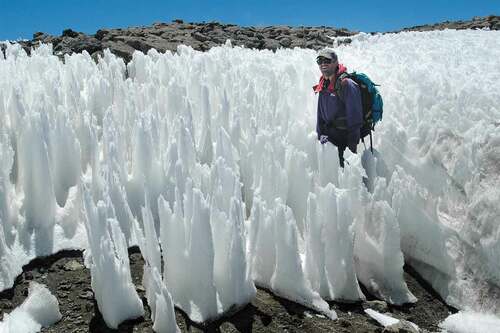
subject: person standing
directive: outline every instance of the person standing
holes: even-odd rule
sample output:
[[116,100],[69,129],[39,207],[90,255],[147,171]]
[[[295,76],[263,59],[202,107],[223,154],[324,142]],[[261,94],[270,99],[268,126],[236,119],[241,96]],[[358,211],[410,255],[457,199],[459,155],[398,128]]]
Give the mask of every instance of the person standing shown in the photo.
[[363,113],[360,89],[355,81],[347,77],[341,77],[342,74],[347,72],[346,67],[339,63],[337,55],[333,49],[323,49],[318,52],[316,60],[322,74],[318,84],[313,87],[315,93],[319,94],[317,110],[317,120],[316,131],[318,136],[318,140],[323,144],[330,142],[338,148],[340,167],[344,167],[344,152],[347,147],[353,153],[357,153],[357,146],[360,140],[360,131],[363,124]]

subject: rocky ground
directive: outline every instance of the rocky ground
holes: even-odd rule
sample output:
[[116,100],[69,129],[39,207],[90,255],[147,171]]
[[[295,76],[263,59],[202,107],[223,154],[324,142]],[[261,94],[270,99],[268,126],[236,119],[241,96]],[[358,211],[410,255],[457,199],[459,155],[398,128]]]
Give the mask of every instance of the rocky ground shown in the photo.
[[[302,306],[276,296],[264,289],[258,289],[257,296],[249,305],[230,316],[203,326],[192,323],[181,311],[176,310],[177,321],[182,332],[339,332],[346,333],[383,332],[381,326],[364,314],[363,308],[372,308],[381,312],[389,312],[392,316],[413,322],[429,332],[438,332],[438,324],[454,310],[446,306],[443,302],[411,269],[407,267],[405,275],[409,288],[419,300],[416,304],[401,307],[389,306],[384,302],[376,301],[369,297],[368,302],[353,304],[329,303],[335,309],[339,317],[338,321],[332,321]],[[153,332],[149,309],[146,302],[144,289],[141,284],[144,260],[137,248],[131,248],[130,258],[132,277],[137,290],[145,306],[145,317],[122,323],[117,331],[107,328],[97,307],[90,284],[90,271],[83,266],[82,251],[64,251],[49,257],[36,259],[24,267],[24,271],[17,279],[14,287],[0,293],[0,313],[8,313],[23,302],[27,295],[29,282],[34,281],[45,284],[58,299],[62,320],[48,328],[44,328],[42,332],[60,332],[75,333],[92,332],[96,333],[127,332]],[[407,332],[402,329],[395,332]]]
[[[206,51],[212,47],[224,44],[229,38],[233,45],[243,45],[248,48],[275,50],[279,48],[291,48],[295,47],[317,49],[332,45],[332,37],[344,37],[341,42],[350,43],[349,37],[359,32],[355,31],[350,31],[344,28],[298,26],[300,27],[282,26],[254,27],[243,27],[232,24],[224,24],[216,22],[204,23],[188,23],[181,20],[175,20],[170,23],[156,23],[151,26],[110,29],[100,29],[93,36],[67,29],[59,36],[54,36],[40,32],[34,33],[33,39],[20,42],[27,52],[40,43],[51,43],[54,48],[54,53],[63,58],[64,54],[86,51],[96,59],[106,48],[126,61],[130,61],[135,50],[146,52],[153,47],[160,52],[175,51],[179,44],[189,45],[197,50]],[[492,30],[500,30],[500,16],[491,15],[486,17],[476,17],[469,21],[444,22],[440,23],[406,28],[400,31],[422,31],[448,29],[477,29],[488,28]],[[6,46],[0,45],[1,50]]]

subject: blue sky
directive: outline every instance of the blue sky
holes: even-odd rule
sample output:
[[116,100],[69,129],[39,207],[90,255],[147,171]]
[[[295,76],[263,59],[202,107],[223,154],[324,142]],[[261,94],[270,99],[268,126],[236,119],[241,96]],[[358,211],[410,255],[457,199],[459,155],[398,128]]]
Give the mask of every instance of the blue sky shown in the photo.
[[322,26],[344,27],[351,30],[370,31],[389,31],[411,26],[448,20],[470,19],[474,16],[500,15],[500,0],[423,0],[419,1],[391,0],[316,1],[312,2],[290,0],[286,1],[258,0],[235,1],[209,0],[186,0],[182,1],[172,0],[133,1],[125,0],[67,0],[63,1],[45,0],[0,0],[0,40],[24,38],[31,39],[34,32],[41,31],[60,36],[63,29],[70,28],[74,30],[92,34],[100,28],[112,28],[147,25],[157,22],[169,22],[174,19],[179,18],[187,22],[204,22],[215,21],[250,26],[282,25],[305,26]]

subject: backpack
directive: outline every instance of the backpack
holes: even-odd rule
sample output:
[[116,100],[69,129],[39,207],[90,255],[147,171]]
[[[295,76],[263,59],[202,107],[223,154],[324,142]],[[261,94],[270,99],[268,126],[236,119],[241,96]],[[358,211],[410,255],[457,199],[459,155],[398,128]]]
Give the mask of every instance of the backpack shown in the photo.
[[345,72],[340,75],[335,83],[334,89],[337,96],[339,96],[342,100],[341,87],[341,81],[345,78],[349,78],[355,82],[359,86],[361,94],[363,115],[363,124],[360,131],[360,138],[364,144],[364,137],[370,134],[370,148],[373,153],[371,131],[373,131],[376,123],[382,119],[383,111],[383,100],[377,88],[378,85],[373,82],[366,74],[353,72],[349,73]]

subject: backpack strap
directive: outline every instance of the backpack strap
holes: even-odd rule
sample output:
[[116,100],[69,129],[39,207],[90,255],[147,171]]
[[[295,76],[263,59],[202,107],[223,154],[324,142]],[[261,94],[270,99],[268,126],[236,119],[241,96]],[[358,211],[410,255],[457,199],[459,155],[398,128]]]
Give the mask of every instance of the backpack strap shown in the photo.
[[345,79],[350,77],[350,74],[346,72],[344,72],[338,76],[335,82],[334,87],[334,91],[337,96],[343,101],[342,88],[342,81]]
[[[344,102],[342,94],[342,88],[341,83],[343,79],[348,78],[350,77],[350,73],[344,72],[338,76],[334,84],[334,91],[335,93],[342,102]],[[344,115],[344,117],[339,117],[335,118],[334,122],[336,122],[331,126],[339,130],[347,130],[347,119]]]

